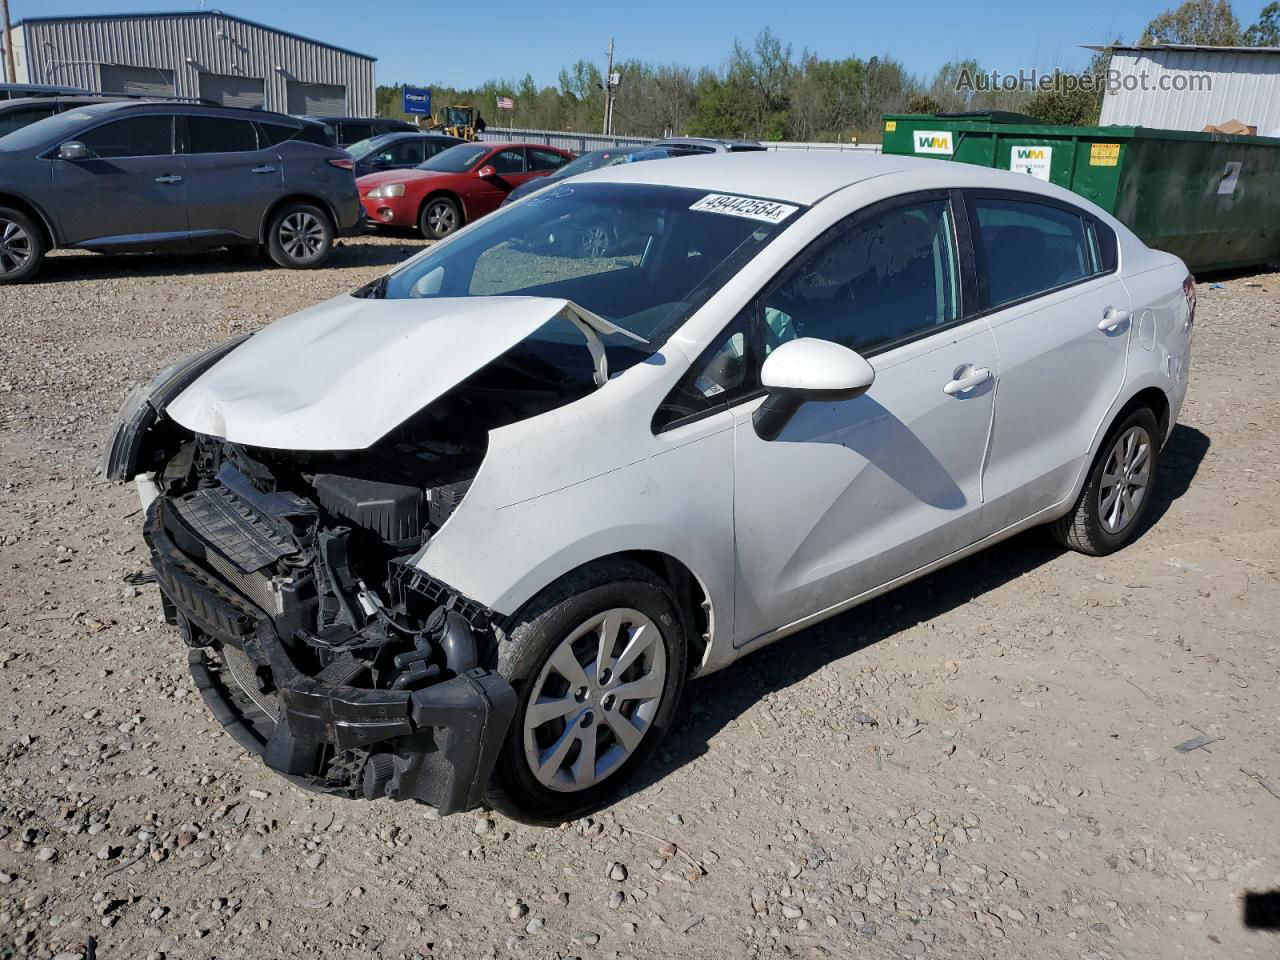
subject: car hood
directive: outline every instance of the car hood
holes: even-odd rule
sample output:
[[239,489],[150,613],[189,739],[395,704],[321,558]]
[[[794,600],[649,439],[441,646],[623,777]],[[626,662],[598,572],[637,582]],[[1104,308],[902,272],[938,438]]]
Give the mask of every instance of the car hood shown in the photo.
[[344,295],[276,321],[226,355],[173,400],[166,408],[168,417],[192,431],[244,445],[287,450],[353,450],[367,447],[561,313],[580,330],[597,366],[597,384],[607,379],[599,334],[628,333],[567,300],[535,297],[499,297],[370,299]]
[[426,171],[413,168],[392,170],[375,172],[358,178],[357,185],[361,194],[367,193],[372,188],[387,183],[411,183],[417,181],[442,177],[453,177],[461,175],[434,171]]

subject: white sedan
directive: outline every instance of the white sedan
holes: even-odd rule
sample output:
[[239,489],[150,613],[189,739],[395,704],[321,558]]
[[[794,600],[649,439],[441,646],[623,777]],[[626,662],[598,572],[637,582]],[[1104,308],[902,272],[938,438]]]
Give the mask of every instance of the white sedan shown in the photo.
[[472,225],[369,284],[169,369],[127,403],[105,461],[109,476],[135,480],[148,508],[145,531],[167,612],[191,646],[190,667],[211,708],[239,741],[300,785],[348,796],[422,800],[448,813],[484,803],[531,822],[556,822],[603,804],[670,728],[686,681],[1032,526],[1043,525],[1064,545],[1096,556],[1121,548],[1141,533],[1161,451],[1185,396],[1195,299],[1189,272],[1176,257],[1149,249],[1114,218],[1073,193],[1024,175],[899,157],[763,153],[625,164],[568,180]]

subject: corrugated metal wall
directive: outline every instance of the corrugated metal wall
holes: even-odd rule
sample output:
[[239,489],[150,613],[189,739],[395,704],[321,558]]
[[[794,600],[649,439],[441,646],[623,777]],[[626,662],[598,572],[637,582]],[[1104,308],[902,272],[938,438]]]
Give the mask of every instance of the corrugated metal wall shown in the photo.
[[18,70],[30,82],[77,86],[101,90],[100,63],[174,70],[177,96],[199,96],[200,73],[236,75],[265,81],[266,109],[287,112],[287,85],[290,80],[347,87],[347,110],[353,115],[372,116],[374,109],[375,60],[244,22],[224,15],[195,13],[184,15],[110,17],[24,22],[20,28],[23,41],[14,48],[24,59]]
[[1146,50],[1117,50],[1112,53],[1111,69],[1118,72],[1123,88],[1105,94],[1100,123],[1195,131],[1233,119],[1256,126],[1260,135],[1280,136],[1280,52],[1259,52],[1232,50],[1159,49]]

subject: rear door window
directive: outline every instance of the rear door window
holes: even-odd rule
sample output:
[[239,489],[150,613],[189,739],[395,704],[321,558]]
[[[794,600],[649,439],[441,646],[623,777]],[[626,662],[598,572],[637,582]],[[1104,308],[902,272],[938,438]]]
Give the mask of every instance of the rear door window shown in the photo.
[[144,115],[113,121],[87,131],[80,136],[79,140],[84,143],[91,157],[104,159],[171,155],[173,151],[174,116],[170,115]]
[[250,121],[212,116],[193,115],[187,117],[186,154],[199,154],[245,152],[256,151],[259,147],[254,125]]
[[976,242],[985,271],[991,306],[996,307],[1022,300],[1074,283],[1094,273],[1096,257],[1091,251],[1090,236],[1083,217],[1073,210],[1032,200],[1022,200],[976,195],[969,200],[976,223]]

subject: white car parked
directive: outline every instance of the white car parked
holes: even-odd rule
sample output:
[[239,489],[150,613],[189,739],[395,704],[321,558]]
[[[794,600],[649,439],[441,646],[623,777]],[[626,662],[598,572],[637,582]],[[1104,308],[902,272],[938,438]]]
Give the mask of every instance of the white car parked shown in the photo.
[[[1035,524],[1090,555],[1118,550],[1141,532],[1159,456],[1185,396],[1195,300],[1192,280],[1178,258],[1149,249],[1115,219],[1074,194],[1021,174],[897,157],[763,153],[607,167],[530,197],[428,249],[367,287],[285,318],[249,338],[177,364],[129,400],[106,456],[107,474],[136,481],[148,510],[145,530],[167,613],[188,640],[196,682],[221,722],[270,766],[303,785],[349,796],[417,798],[449,812],[485,803],[530,822],[558,821],[603,803],[670,727],[686,681]],[[602,222],[609,226],[606,248],[573,242]]]

